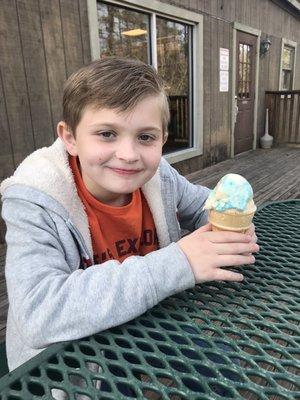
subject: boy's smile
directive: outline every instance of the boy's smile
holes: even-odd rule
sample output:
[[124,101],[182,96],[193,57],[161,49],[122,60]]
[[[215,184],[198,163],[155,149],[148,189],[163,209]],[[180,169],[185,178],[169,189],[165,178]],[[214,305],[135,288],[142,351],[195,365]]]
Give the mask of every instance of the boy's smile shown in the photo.
[[162,121],[161,100],[160,96],[149,96],[139,102],[132,111],[121,112],[114,109],[96,109],[89,106],[84,110],[82,117],[76,129],[75,138],[62,121],[58,126],[58,133],[64,142],[69,153],[74,156],[78,156],[80,163],[82,177],[85,184],[90,193],[101,202],[117,206],[122,206],[130,201],[130,194],[150,180],[155,173],[161,159],[163,142]]

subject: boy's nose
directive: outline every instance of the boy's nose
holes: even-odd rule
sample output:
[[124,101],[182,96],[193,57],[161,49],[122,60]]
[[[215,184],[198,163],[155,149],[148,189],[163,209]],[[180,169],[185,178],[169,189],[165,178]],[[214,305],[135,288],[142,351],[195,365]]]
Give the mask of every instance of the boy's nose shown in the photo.
[[135,144],[129,141],[122,141],[124,142],[120,143],[118,148],[116,152],[116,157],[130,163],[134,162],[139,160],[139,154],[135,146]]

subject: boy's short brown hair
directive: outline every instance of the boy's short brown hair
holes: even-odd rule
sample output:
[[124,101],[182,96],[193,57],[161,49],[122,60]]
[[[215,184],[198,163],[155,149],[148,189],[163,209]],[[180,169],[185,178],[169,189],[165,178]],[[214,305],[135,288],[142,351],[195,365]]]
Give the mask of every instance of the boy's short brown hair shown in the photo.
[[153,95],[161,96],[162,102],[162,121],[163,137],[165,141],[167,137],[167,129],[170,117],[168,100],[164,88],[164,84],[153,67],[138,60],[111,57],[94,61],[88,65],[83,67],[69,77],[64,86],[63,103],[63,118],[65,122],[75,135],[76,128],[80,121],[84,110],[87,106],[91,106],[97,109],[105,108],[112,109],[116,109],[120,111],[129,111],[141,100],[148,96]]

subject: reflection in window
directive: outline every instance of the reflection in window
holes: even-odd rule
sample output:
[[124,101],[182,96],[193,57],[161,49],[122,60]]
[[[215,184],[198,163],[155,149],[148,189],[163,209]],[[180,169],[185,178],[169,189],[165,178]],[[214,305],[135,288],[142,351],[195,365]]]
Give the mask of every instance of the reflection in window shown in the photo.
[[147,63],[152,63],[151,52],[155,47],[151,41],[156,39],[157,54],[152,57],[157,60],[157,66],[158,74],[162,77],[166,84],[167,93],[169,97],[171,120],[168,128],[169,136],[163,150],[166,153],[192,147],[192,116],[191,65],[191,40],[192,26],[160,17],[155,14],[151,16],[156,19],[156,32],[150,33],[150,18],[151,14],[108,3],[102,1],[97,3],[100,50],[100,58],[112,56],[135,58]]
[[294,59],[294,55],[295,49],[292,47],[288,46],[284,46],[283,50],[282,69],[282,78],[281,83],[282,81],[281,88],[283,90],[292,90],[293,88],[293,77]]
[[149,43],[150,30],[149,25],[149,15],[117,6],[104,3],[97,3],[100,47],[101,58],[108,56],[112,56],[134,58],[138,59],[146,63],[150,62]]
[[252,46],[247,44],[239,43],[239,64],[238,69],[239,67],[238,82],[238,98],[243,99],[250,98],[251,96],[252,70],[251,59]]
[[169,97],[171,118],[169,128],[169,135],[168,140],[164,147],[164,152],[168,152],[180,149],[192,147],[190,136],[190,117],[189,113],[191,101],[190,100],[190,74],[189,70],[190,48],[190,29],[188,25],[166,19],[158,16],[156,21],[157,33],[157,66],[159,75],[164,79]]

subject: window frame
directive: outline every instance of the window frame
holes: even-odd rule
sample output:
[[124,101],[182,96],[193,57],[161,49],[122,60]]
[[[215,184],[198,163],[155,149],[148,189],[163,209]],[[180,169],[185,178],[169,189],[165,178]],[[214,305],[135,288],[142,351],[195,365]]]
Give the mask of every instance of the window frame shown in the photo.
[[290,90],[294,90],[295,78],[296,67],[297,51],[297,43],[288,39],[284,38],[282,38],[281,47],[280,65],[279,76],[279,90],[286,90],[281,88],[283,83],[282,80],[283,60],[283,54],[284,48],[285,46],[290,47],[294,49],[294,60],[293,64],[292,83],[292,89]]
[[[192,39],[191,37],[193,75],[191,79],[193,103],[192,110],[192,141],[193,145],[191,148],[179,150],[163,156],[170,164],[174,163],[192,158],[196,156],[203,155],[203,15],[155,0],[150,1],[146,0],[126,0],[122,1],[114,0],[103,0],[107,3],[126,7],[135,10],[150,13],[151,38],[151,53],[152,65],[157,68],[156,49],[156,42],[154,39],[154,32],[156,32],[156,15],[178,21],[192,26]],[[100,49],[98,37],[98,29],[97,0],[87,0],[89,26],[91,53],[91,60],[99,59]]]

